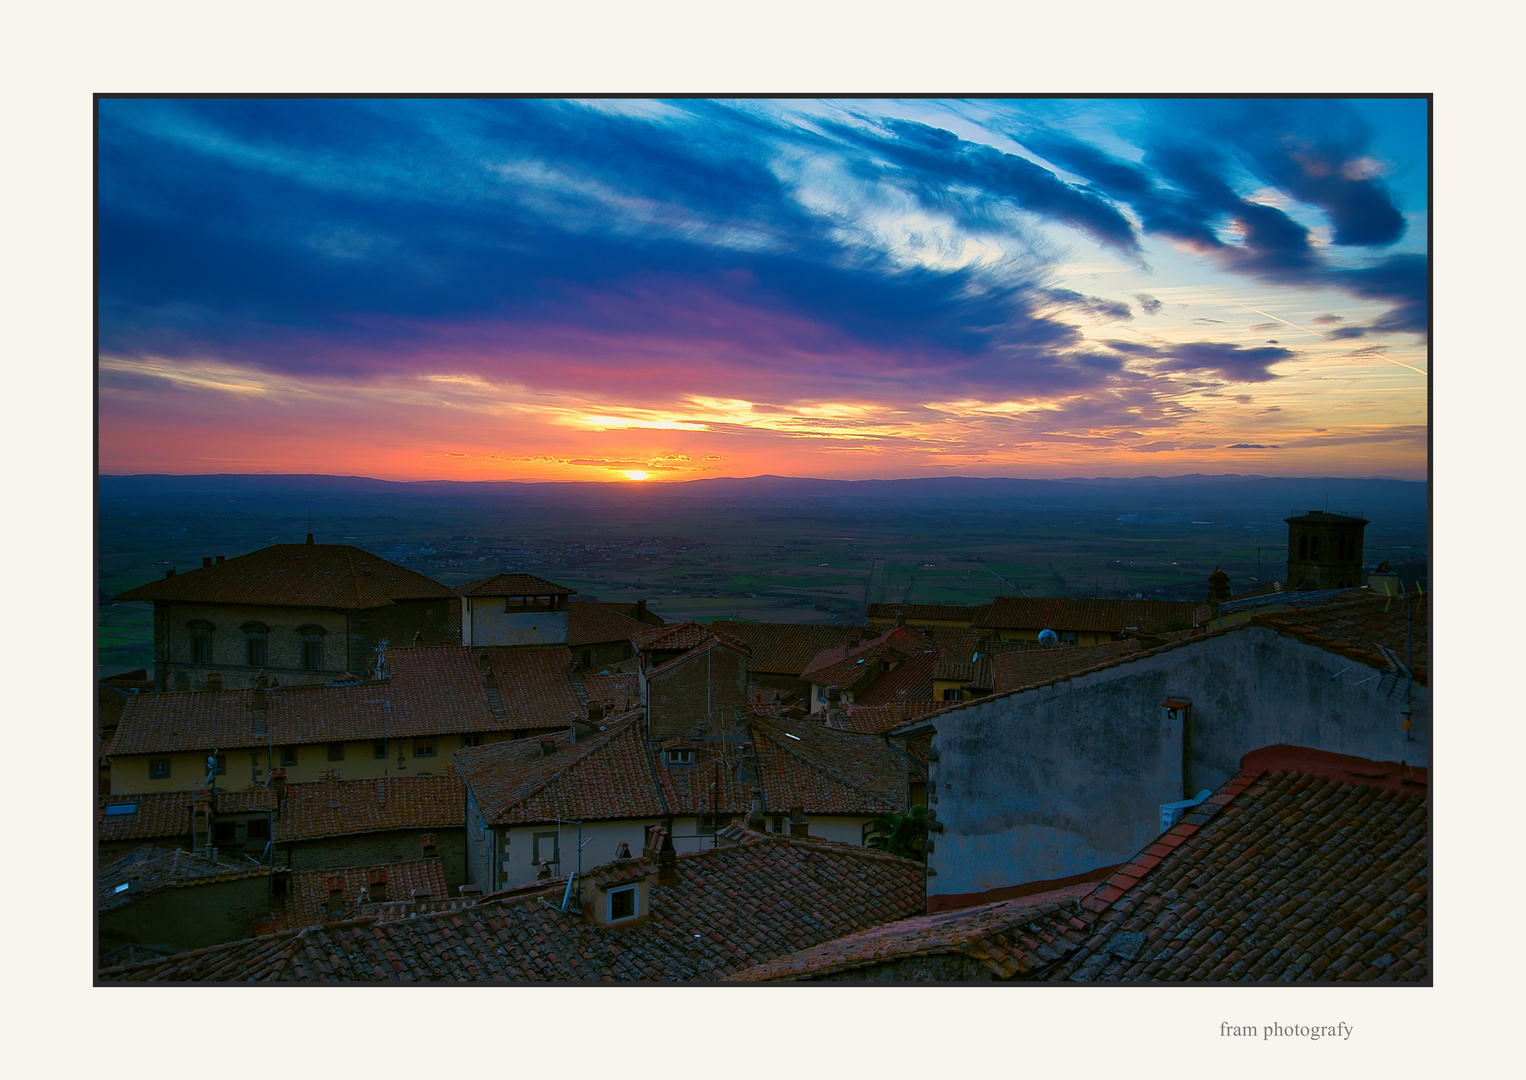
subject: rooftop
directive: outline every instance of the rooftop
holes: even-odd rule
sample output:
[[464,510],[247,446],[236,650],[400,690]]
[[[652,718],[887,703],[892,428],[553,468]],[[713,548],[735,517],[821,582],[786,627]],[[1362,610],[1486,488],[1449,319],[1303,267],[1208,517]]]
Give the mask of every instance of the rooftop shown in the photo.
[[443,773],[429,776],[393,776],[346,780],[323,780],[286,784],[283,804],[276,818],[276,842],[286,842],[387,830],[462,827],[464,823],[464,786],[456,766],[447,762]]
[[[648,915],[635,924],[617,929],[592,925],[578,912],[558,911],[563,887],[522,890],[443,914],[387,921],[373,915],[108,969],[99,974],[102,981],[352,982],[713,981],[749,966],[922,910],[925,869],[921,864],[870,851],[816,841],[761,837],[750,832],[744,842],[676,856],[676,881],[651,888]],[[622,877],[635,877],[651,867],[638,858]]]
[[827,624],[816,624],[743,622],[717,619],[713,626],[748,645],[752,651],[749,660],[749,672],[799,676],[823,650],[840,649],[853,637],[863,638],[868,632],[866,628]]
[[970,623],[984,605],[966,606],[926,604],[906,604],[879,603],[867,605],[866,616],[869,620],[894,620],[901,616],[908,622],[937,621]]
[[[565,648],[472,650],[456,646],[393,649],[388,654],[389,679],[346,685],[277,687],[265,691],[265,735],[255,735],[255,690],[200,691],[134,695],[127,704],[107,753],[114,755],[225,750],[266,745],[289,745],[559,726],[584,714],[566,672],[570,655]],[[475,656],[486,651],[497,678],[503,716],[494,715]]]
[[117,909],[145,896],[168,889],[203,885],[267,874],[269,869],[244,860],[230,862],[175,848],[161,848],[145,845],[97,870],[97,910],[103,912]]
[[582,601],[570,601],[568,607],[568,645],[575,648],[580,646],[598,643],[630,641],[633,637],[653,629],[648,623],[627,616],[604,604]]
[[504,573],[476,580],[456,588],[455,593],[463,597],[532,597],[576,595],[577,591],[533,575],[517,573]]
[[993,599],[989,612],[980,617],[976,625],[987,629],[1052,630],[1058,632],[1121,633],[1133,630],[1146,633],[1189,628],[1196,622],[1197,610],[1201,605],[1194,601],[1064,598],[1039,598],[1000,596]]
[[442,861],[435,857],[404,862],[362,867],[297,871],[289,874],[285,907],[262,925],[259,932],[270,933],[317,926],[354,917],[367,906],[379,903],[397,904],[411,901],[416,891],[434,900],[445,900],[448,890]]
[[1254,616],[1249,624],[1262,626],[1380,669],[1391,667],[1384,650],[1412,671],[1417,682],[1428,685],[1429,665],[1429,597],[1419,593],[1392,597],[1366,589],[1346,590],[1351,598]]
[[390,605],[400,600],[452,599],[451,589],[422,575],[350,545],[308,544],[279,544],[144,584],[119,595],[118,600],[158,601],[315,607],[352,610]]
[[896,663],[927,652],[936,655],[936,647],[928,636],[909,626],[899,626],[867,639],[857,645],[823,650],[801,674],[801,678],[817,685],[853,686],[863,675],[868,664],[887,662]]

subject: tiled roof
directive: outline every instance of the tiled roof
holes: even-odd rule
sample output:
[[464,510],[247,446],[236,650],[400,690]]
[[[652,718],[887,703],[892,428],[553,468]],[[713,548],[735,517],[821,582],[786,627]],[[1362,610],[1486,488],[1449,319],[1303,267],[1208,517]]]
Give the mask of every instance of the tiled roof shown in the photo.
[[629,641],[635,636],[653,629],[650,625],[619,613],[602,604],[578,601],[571,601],[568,606],[568,645],[573,648],[596,643]]
[[495,646],[473,648],[470,653],[478,659],[485,652],[496,680],[496,697],[488,694],[488,703],[499,719],[499,727],[505,730],[521,730],[562,726],[587,715],[570,678],[571,651],[561,646],[532,648]]
[[1430,976],[1428,897],[1429,893],[1427,770],[1298,748],[1268,747],[1243,758],[1240,773],[1083,900],[1084,914],[1067,934],[1075,947],[1045,977],[1053,981],[1427,981]]
[[954,703],[924,700],[916,701],[909,700],[885,705],[865,706],[856,702],[850,703],[843,708],[839,722],[844,730],[879,734],[889,731],[907,721],[940,711]]
[[[104,843],[131,840],[189,836],[191,827],[190,814],[192,795],[187,790],[147,794],[102,796],[99,800],[97,812],[97,838]],[[107,815],[106,808],[110,805],[135,807],[131,813]]]
[[533,575],[514,573],[504,573],[476,580],[459,587],[454,591],[462,597],[480,597],[565,596],[575,595],[577,591]]
[[[211,859],[199,854],[175,848],[158,848],[145,845],[97,870],[97,910],[102,912],[116,909],[147,895],[167,889],[208,884],[267,874],[269,868],[253,865],[245,861],[234,863]],[[129,889],[117,891],[123,883],[130,883]]]
[[451,646],[395,649],[388,652],[389,679],[343,686],[278,687],[266,691],[266,736],[253,735],[252,690],[203,691],[137,695],[127,706],[108,751],[112,755],[236,749],[269,744],[282,745],[494,731],[560,725],[584,714],[566,674],[567,649],[488,649],[504,714],[495,716],[474,657],[477,650]]
[[[363,906],[373,903],[369,887],[374,882],[382,883],[385,902],[393,903],[409,901],[416,889],[437,900],[445,900],[448,890],[442,860],[435,857],[398,863],[337,869],[298,871],[289,875],[285,909],[266,922],[263,928],[266,932],[277,932],[317,926],[354,917]],[[332,914],[326,909],[331,895],[336,889],[341,893],[342,907]]]
[[451,599],[451,589],[422,575],[350,545],[304,544],[280,544],[154,581],[120,594],[118,600],[168,601],[317,607],[355,610],[387,605],[406,599]]
[[1121,633],[1131,628],[1146,632],[1187,628],[1194,624],[1196,610],[1200,605],[1193,601],[1066,598],[1038,598],[999,596],[994,599],[989,612],[981,616],[976,625],[980,627],[1033,630],[1050,629],[1060,632],[1094,632]]
[[923,652],[909,657],[889,672],[881,674],[856,700],[866,706],[893,704],[901,699],[904,690],[904,700],[931,700],[934,671],[939,664],[937,652]]
[[686,652],[717,639],[731,646],[747,651],[745,642],[730,632],[730,628],[720,629],[691,621],[662,627],[646,627],[632,639],[638,649],[645,651],[670,652]]
[[922,604],[898,604],[880,603],[867,605],[866,616],[869,620],[882,619],[895,620],[898,615],[904,616],[905,622],[912,623],[928,620],[970,622],[983,606],[965,606]]
[[665,620],[647,608],[636,602],[620,601],[589,601],[602,607],[635,620],[654,626],[660,626],[665,625]]
[[853,637],[864,637],[868,631],[864,628],[827,624],[751,623],[717,619],[713,626],[746,643],[752,651],[749,661],[749,672],[798,676],[825,650],[840,649]]
[[1429,683],[1428,596],[1416,594],[1408,598],[1388,596],[1368,590],[1351,590],[1350,600],[1253,616],[1251,625],[1260,625],[1380,669],[1389,666],[1378,645],[1386,647],[1396,658],[1411,668],[1418,683]]
[[584,677],[584,690],[589,702],[602,704],[605,708],[621,712],[639,705],[639,677],[634,674],[589,674]]
[[[657,793],[637,712],[606,722],[607,731],[583,736],[573,743],[570,733],[558,733],[545,739],[528,739],[494,743],[458,752],[455,759],[489,823],[503,825],[563,819],[613,819],[661,815],[666,811]],[[555,747],[550,754],[542,753],[541,742],[548,741]]]
[[946,652],[946,658],[952,660],[970,660],[976,652],[984,652],[991,644],[982,640],[983,631],[974,629],[936,627],[928,629],[926,633],[938,648]]
[[276,820],[276,842],[286,842],[387,830],[459,827],[464,825],[464,786],[456,767],[448,762],[443,773],[430,776],[393,776],[348,780],[324,780],[287,784],[284,802]]
[[1008,979],[1028,972],[1058,958],[1069,943],[1061,940],[1056,918],[1079,912],[1078,901],[1095,888],[1090,882],[1009,901],[950,912],[941,912],[885,924],[740,971],[726,981],[755,982],[812,979],[910,957],[963,954],[987,966],[995,978]]
[[825,685],[851,686],[864,674],[864,665],[885,660],[898,661],[930,651],[935,654],[936,648],[930,638],[909,626],[890,628],[883,635],[869,639],[852,648],[828,649],[819,654],[802,673],[801,677],[814,684]]
[[580,913],[558,911],[562,887],[518,891],[449,913],[388,921],[369,916],[101,971],[101,981],[387,981],[420,982],[503,981],[713,981],[749,966],[885,922],[913,915],[922,909],[926,869],[919,863],[840,845],[778,837],[723,846],[676,857],[676,882],[651,888],[648,916],[627,927],[607,928],[589,924]]
[[[567,732],[541,739],[504,742],[459,751],[456,758],[489,823],[502,826],[563,819],[608,820],[710,812],[744,814],[757,788],[770,812],[801,806],[809,813],[872,815],[906,809],[908,763],[876,737],[824,728],[820,723],[750,719],[755,779],[739,779],[736,751],[728,760],[703,747],[693,767],[670,770],[648,752],[638,711],[611,723],[605,732],[580,736],[575,744]],[[551,741],[552,753],[542,753],[541,741]]]
[[708,653],[715,648],[725,648],[746,655],[748,646],[724,634],[711,634],[702,639],[699,643],[679,655],[663,661],[646,669],[648,679]]
[[1146,646],[1136,639],[1090,645],[1056,645],[1038,649],[998,654],[992,660],[995,693],[1002,693],[1019,688],[1040,685],[1121,661],[1146,650]]

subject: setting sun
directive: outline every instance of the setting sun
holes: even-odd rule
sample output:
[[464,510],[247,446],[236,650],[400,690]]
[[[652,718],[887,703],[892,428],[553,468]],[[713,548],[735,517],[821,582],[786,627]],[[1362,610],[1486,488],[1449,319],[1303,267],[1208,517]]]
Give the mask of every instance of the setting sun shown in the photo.
[[649,473],[641,470],[629,470],[624,472],[624,476],[633,481],[646,481],[649,477]]

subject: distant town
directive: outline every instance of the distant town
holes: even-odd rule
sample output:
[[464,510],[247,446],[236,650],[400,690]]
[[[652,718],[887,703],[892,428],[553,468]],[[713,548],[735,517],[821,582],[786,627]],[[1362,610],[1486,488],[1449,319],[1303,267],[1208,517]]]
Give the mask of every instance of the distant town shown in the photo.
[[[829,538],[850,558],[801,556],[822,537],[783,530],[749,538],[747,562],[656,520],[652,533],[507,543],[479,530],[432,541],[321,528],[193,561],[159,559],[137,539],[102,576],[102,658],[152,649],[142,666],[97,673],[97,982],[1429,982],[1429,595],[1424,554],[1391,539],[1373,551],[1374,516],[1322,505],[1191,547],[1192,560],[1102,531],[1083,546],[1092,583],[1052,558],[1020,563],[940,549],[888,559],[864,532]],[[116,619],[141,619],[112,647],[107,632]]]

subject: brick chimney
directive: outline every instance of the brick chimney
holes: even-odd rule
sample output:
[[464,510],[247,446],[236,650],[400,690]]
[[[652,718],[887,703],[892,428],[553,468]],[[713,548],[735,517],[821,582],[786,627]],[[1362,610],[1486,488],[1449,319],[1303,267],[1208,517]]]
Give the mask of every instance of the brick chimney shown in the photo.
[[485,651],[480,651],[477,657],[477,665],[479,669],[486,671],[490,669],[490,662],[488,653]]
[[283,807],[286,796],[287,774],[285,768],[276,768],[271,771],[270,778],[270,790],[275,794],[278,812]]
[[497,689],[497,682],[495,673],[490,669],[483,675],[483,685],[485,689]]
[[904,612],[900,610],[897,610],[895,626],[897,627],[904,627],[906,623]]
[[636,601],[637,613],[637,618],[639,619],[647,614],[647,599],[639,599]]
[[314,545],[314,534],[310,532],[306,534],[306,545]]
[[1217,566],[1209,578],[1209,597],[1211,617],[1217,617],[1222,603],[1227,602],[1231,595],[1230,580],[1229,575]]
[[203,568],[210,568],[213,564],[213,560],[211,556],[203,556],[202,563]]
[[176,576],[176,569],[172,567],[165,571],[165,577],[168,578]]
[[754,790],[750,808],[746,820],[746,824],[749,829],[762,833],[767,831],[767,823],[762,811],[760,796]]
[[662,846],[658,853],[657,858],[658,869],[656,879],[656,885],[669,885],[676,884],[678,880],[676,868],[676,852],[672,844],[671,829],[667,828],[663,831]]
[[805,819],[803,807],[794,805],[790,810],[789,834],[791,838],[807,838],[809,834],[809,826]]

